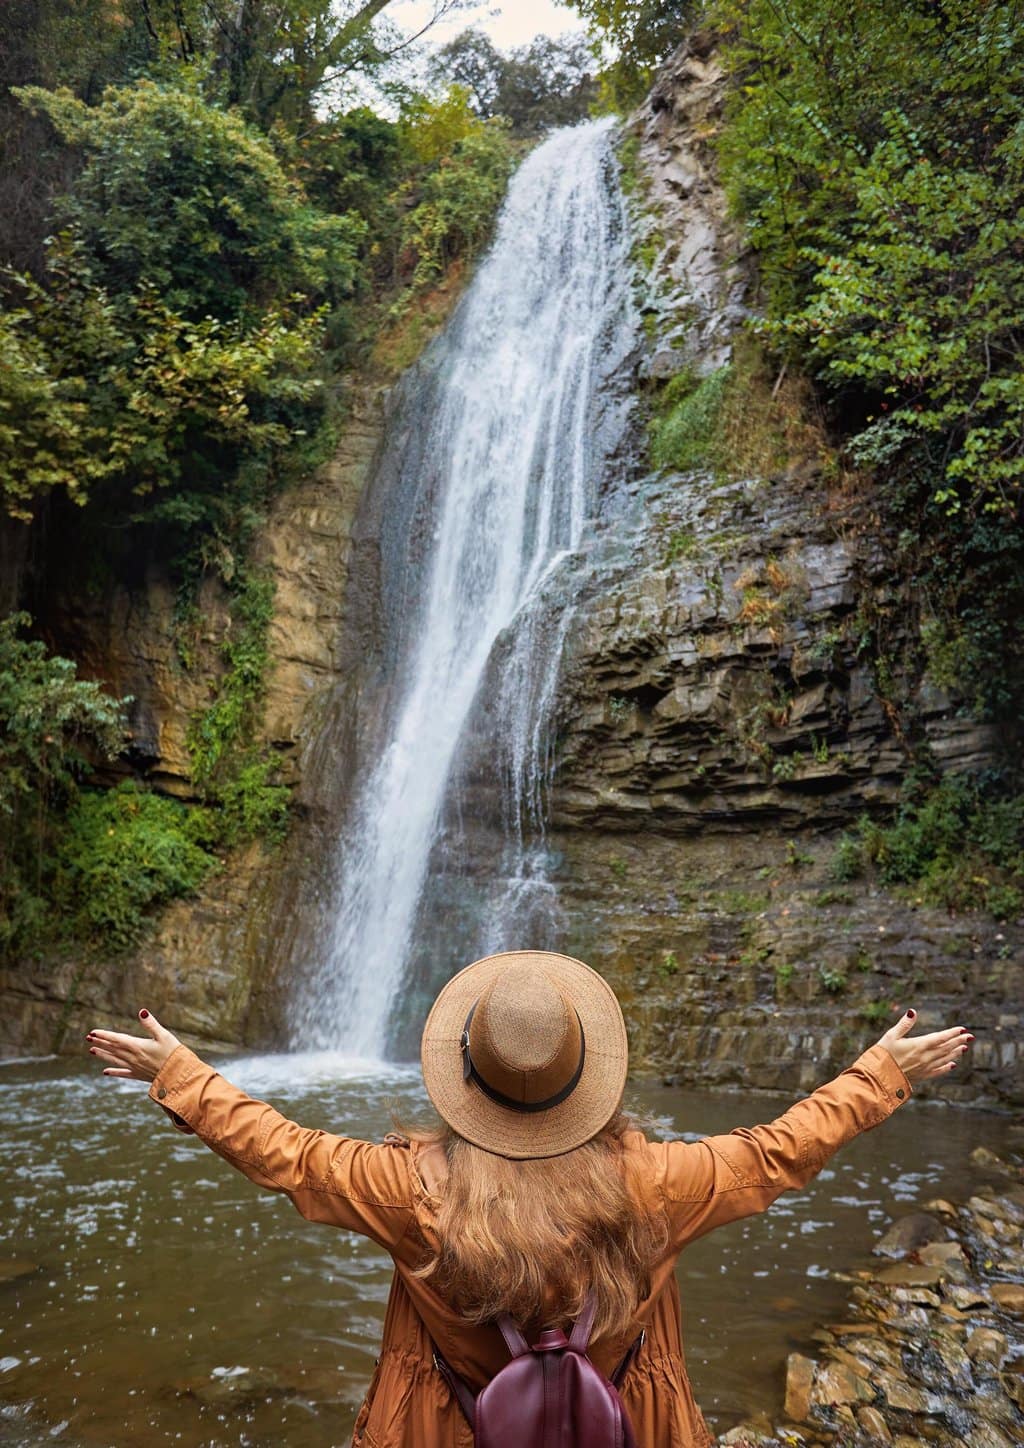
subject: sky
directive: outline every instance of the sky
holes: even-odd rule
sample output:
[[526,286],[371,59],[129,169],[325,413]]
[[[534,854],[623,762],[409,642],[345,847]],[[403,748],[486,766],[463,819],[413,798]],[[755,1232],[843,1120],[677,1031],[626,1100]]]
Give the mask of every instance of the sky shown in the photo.
[[[431,44],[443,43],[470,26],[484,30],[499,49],[506,50],[529,43],[537,34],[556,36],[583,29],[579,15],[553,0],[490,0],[480,5],[461,10],[435,28],[428,37]],[[406,32],[417,28],[429,18],[433,8],[431,0],[393,0],[385,14]]]

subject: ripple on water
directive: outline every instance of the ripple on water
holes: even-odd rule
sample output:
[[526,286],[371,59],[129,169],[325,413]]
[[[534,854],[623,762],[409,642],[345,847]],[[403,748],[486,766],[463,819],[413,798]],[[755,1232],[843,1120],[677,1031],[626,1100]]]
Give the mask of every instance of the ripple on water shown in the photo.
[[[279,1195],[258,1192],[193,1138],[177,1133],[145,1098],[145,1087],[98,1080],[92,1065],[50,1060],[12,1067],[0,1074],[5,1170],[0,1180],[0,1260],[30,1269],[0,1284],[5,1306],[0,1331],[0,1393],[0,1443],[37,1444],[54,1429],[62,1443],[173,1443],[179,1448],[241,1448],[260,1441],[312,1448],[346,1438],[378,1348],[390,1276],[388,1257],[364,1239],[304,1222]],[[688,1352],[698,1398],[724,1428],[753,1408],[777,1405],[784,1357],[816,1322],[841,1310],[847,1289],[829,1274],[867,1259],[873,1215],[882,1219],[929,1195],[964,1196],[977,1185],[966,1158],[979,1143],[998,1149],[1003,1127],[999,1118],[956,1112],[944,1117],[940,1159],[911,1111],[855,1143],[809,1186],[759,1219],[735,1225],[689,1246],[679,1263]],[[253,1056],[222,1061],[224,1074],[300,1121],[377,1139],[392,1128],[391,1107],[415,1121],[426,1100],[417,1070],[323,1057]],[[776,1116],[783,1107],[778,1098],[719,1096],[644,1086],[638,1093],[665,1135],[690,1139]]]

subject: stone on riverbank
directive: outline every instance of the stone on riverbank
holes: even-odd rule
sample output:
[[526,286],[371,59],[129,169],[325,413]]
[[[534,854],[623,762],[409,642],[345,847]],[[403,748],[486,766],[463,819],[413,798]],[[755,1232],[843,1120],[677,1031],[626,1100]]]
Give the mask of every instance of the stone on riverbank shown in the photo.
[[787,1360],[783,1425],[766,1430],[761,1418],[742,1424],[718,1440],[720,1444],[812,1448],[965,1448],[1009,1448],[1024,1441],[1024,1191],[1008,1183],[1003,1190],[985,1186],[962,1207],[935,1202],[928,1205],[943,1215],[942,1223],[922,1212],[910,1213],[890,1227],[873,1250],[890,1257],[901,1243],[902,1260],[845,1278],[853,1282],[851,1320],[816,1330],[813,1350],[791,1352]]

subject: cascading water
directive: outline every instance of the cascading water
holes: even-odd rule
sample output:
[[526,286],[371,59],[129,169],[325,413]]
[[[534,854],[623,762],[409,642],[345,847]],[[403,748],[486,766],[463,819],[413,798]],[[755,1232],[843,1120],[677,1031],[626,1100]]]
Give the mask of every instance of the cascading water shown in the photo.
[[[556,132],[529,156],[512,180],[493,244],[423,376],[390,421],[393,496],[415,499],[399,530],[401,559],[392,576],[388,702],[371,728],[368,757],[343,825],[334,884],[333,925],[292,1015],[293,1043],[370,1057],[383,1052],[395,997],[403,984],[431,856],[459,763],[459,747],[484,678],[498,703],[493,744],[496,771],[504,773],[509,842],[525,862],[524,817],[539,816],[546,724],[571,597],[560,599],[553,636],[536,623],[545,591],[583,537],[610,447],[601,390],[635,335],[626,225],[610,143],[609,121]],[[493,926],[485,949],[517,943],[495,940]]]

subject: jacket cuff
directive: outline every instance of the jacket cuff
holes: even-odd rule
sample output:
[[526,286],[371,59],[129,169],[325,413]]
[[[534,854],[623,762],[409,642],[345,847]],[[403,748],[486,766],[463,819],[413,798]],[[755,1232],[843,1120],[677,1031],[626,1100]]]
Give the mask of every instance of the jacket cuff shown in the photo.
[[195,1134],[194,1127],[189,1124],[185,1095],[189,1086],[200,1076],[204,1077],[215,1074],[212,1068],[208,1066],[185,1045],[179,1044],[169,1056],[151,1084],[148,1095],[166,1112],[175,1128],[186,1134]]
[[913,1089],[909,1080],[888,1049],[880,1044],[876,1044],[863,1053],[855,1063],[871,1076],[878,1086],[891,1114],[913,1095]]

